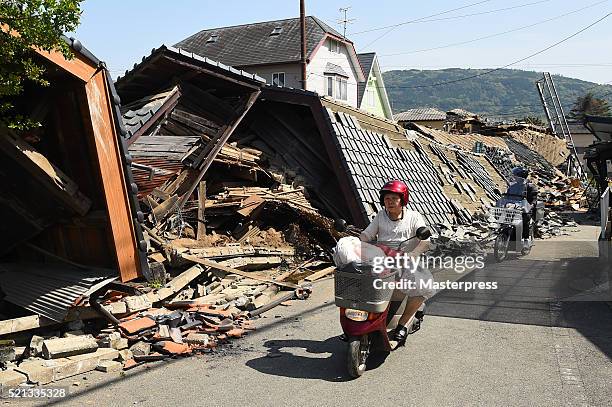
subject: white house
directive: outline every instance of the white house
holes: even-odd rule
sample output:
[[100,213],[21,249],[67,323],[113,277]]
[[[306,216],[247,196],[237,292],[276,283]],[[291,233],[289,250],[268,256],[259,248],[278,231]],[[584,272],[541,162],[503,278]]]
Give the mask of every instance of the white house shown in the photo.
[[[298,17],[289,19],[202,30],[174,45],[176,47],[258,75],[267,80],[269,84],[286,87],[302,88],[300,57],[300,22]],[[306,89],[341,100],[354,107],[358,107],[358,83],[367,81],[360,64],[353,43],[316,17],[308,16],[306,20],[306,40],[307,68]]]

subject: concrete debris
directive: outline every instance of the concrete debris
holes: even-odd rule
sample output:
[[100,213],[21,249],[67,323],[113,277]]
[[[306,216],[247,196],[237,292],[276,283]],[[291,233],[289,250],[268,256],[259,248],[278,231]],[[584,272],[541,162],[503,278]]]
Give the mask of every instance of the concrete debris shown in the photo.
[[123,368],[123,364],[119,362],[110,360],[102,360],[104,361],[100,361],[96,367],[96,371],[97,370],[104,372],[112,372],[121,371]]
[[90,334],[85,336],[79,336],[63,338],[44,340],[42,347],[42,354],[45,359],[55,359],[78,355],[95,351],[98,349],[98,345],[95,339]]

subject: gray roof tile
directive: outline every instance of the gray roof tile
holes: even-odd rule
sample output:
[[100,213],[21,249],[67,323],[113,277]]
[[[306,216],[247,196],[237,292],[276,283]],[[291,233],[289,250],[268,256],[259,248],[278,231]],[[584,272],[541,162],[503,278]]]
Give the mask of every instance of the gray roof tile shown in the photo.
[[[300,24],[299,17],[281,20],[269,21],[228,27],[205,29],[179,42],[174,46],[205,56],[232,66],[247,66],[286,62],[295,62],[300,60]],[[309,15],[306,19],[306,39],[307,56],[311,56],[316,47],[327,33],[342,39],[342,35],[319,19]],[[276,27],[281,27],[282,31],[279,35],[270,35]],[[210,41],[213,35],[218,35],[215,42]]]
[[446,120],[446,113],[434,108],[416,108],[414,109],[410,109],[400,113],[393,116],[396,121],[414,121],[437,120]]

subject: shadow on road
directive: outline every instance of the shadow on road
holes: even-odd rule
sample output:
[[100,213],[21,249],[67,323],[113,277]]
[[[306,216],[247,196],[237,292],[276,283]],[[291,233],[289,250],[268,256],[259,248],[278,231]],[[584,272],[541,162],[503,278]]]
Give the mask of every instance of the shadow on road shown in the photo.
[[[303,379],[315,379],[333,382],[340,382],[352,380],[347,374],[346,363],[346,342],[341,341],[338,337],[334,336],[322,341],[292,339],[288,340],[272,340],[265,342],[264,346],[268,348],[268,355],[249,360],[246,365],[262,373],[280,376]],[[366,370],[374,370],[383,364],[388,354],[384,353],[374,353],[368,359]]]
[[334,382],[346,381],[350,379],[346,373],[345,348],[347,344],[334,336],[323,341],[303,340],[296,339],[284,340],[272,340],[265,342],[264,346],[268,349],[268,354],[258,358],[249,360],[246,365],[260,372],[273,375],[304,379],[316,379]]

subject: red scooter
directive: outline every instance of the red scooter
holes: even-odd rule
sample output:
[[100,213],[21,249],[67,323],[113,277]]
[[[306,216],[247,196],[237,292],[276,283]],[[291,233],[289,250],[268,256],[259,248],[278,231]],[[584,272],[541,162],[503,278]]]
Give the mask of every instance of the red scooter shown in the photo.
[[[374,273],[370,265],[358,265],[353,263],[341,269],[337,269],[335,275],[335,303],[340,309],[340,322],[348,344],[347,351],[347,366],[350,376],[356,378],[362,375],[366,368],[366,363],[371,351],[387,354],[403,345],[390,339],[389,334],[390,330],[394,329],[406,303],[405,295],[396,290],[385,288],[385,283],[394,282],[399,277],[398,270],[386,270],[382,273]],[[408,323],[409,333],[418,330],[424,308],[423,304],[417,313]],[[417,230],[416,235],[407,240],[415,238],[426,240],[432,235],[428,228],[422,227]],[[382,245],[378,245],[389,257],[399,252]],[[341,224],[335,228],[341,229]]]

